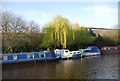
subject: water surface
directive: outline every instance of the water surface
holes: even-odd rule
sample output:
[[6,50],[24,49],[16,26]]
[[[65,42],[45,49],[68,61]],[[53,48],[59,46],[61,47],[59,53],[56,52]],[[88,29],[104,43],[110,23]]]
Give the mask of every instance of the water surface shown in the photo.
[[5,79],[118,79],[118,54],[105,54],[107,55],[102,55],[86,57],[81,59],[62,60],[58,62],[46,63],[41,63],[27,64],[11,65],[7,66],[3,66],[2,74],[4,80]]

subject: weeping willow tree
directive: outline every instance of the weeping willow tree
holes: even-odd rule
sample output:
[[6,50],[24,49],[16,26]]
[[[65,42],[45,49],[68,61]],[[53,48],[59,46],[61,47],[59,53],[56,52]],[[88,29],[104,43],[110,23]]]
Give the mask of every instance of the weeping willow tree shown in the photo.
[[80,27],[78,24],[74,24],[73,30],[74,34],[74,43],[77,47],[78,45],[78,50],[81,46],[82,49],[82,46],[86,46],[91,44],[96,38],[96,35],[92,32],[93,31],[84,27]]
[[52,48],[50,47],[54,48],[62,46],[60,47],[65,48],[67,47],[67,43],[69,45],[71,41],[69,41],[73,39],[67,39],[70,38],[71,35],[70,35],[72,31],[71,32],[72,28],[72,27],[69,21],[67,21],[69,20],[60,16],[56,16],[53,20],[53,21],[50,22],[44,26],[43,31],[45,34],[45,38],[44,36],[43,41],[42,45],[43,45],[50,48]]

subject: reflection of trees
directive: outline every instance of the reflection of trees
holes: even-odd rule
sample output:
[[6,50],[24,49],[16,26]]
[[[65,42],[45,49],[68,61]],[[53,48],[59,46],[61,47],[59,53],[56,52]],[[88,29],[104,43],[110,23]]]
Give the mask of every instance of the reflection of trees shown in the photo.
[[76,59],[78,60],[65,60],[58,64],[56,68],[56,75],[58,79],[86,79],[88,76],[86,72],[87,69],[89,69],[87,65],[82,63],[80,59]]

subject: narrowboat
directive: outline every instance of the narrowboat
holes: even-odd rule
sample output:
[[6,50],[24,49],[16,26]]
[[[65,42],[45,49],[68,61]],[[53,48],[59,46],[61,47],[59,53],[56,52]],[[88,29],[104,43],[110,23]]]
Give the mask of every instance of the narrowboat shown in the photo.
[[59,59],[60,58],[56,57],[54,52],[52,51],[50,52],[35,52],[23,53],[19,53],[5,54],[0,54],[0,64],[4,64],[17,63],[31,62],[35,62],[36,64],[36,62],[45,61],[45,62]]
[[85,56],[87,56],[100,55],[101,54],[100,51],[97,46],[89,46],[85,49],[81,49],[78,51],[82,54],[83,58]]
[[54,50],[57,57],[60,57],[61,59],[62,60],[75,58],[81,58],[83,56],[78,52],[80,51],[70,51],[67,49],[57,49],[55,50]]
[[114,53],[118,54],[120,51],[120,46],[104,46],[106,47],[101,47],[101,53],[104,54],[116,54]]

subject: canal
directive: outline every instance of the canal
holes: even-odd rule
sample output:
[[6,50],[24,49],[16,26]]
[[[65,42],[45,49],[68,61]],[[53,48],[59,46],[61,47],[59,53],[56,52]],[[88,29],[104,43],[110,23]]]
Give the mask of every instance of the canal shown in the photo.
[[2,75],[3,79],[118,79],[118,54],[105,54],[107,55],[102,55],[86,57],[81,59],[62,60],[58,61],[60,62],[41,63],[25,64],[9,65],[3,66],[2,71]]

